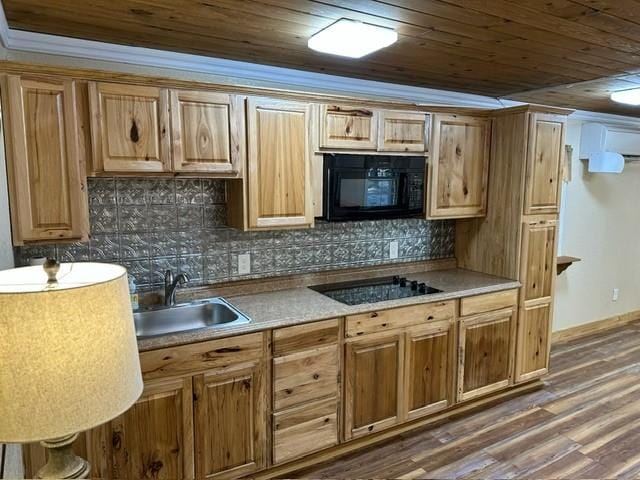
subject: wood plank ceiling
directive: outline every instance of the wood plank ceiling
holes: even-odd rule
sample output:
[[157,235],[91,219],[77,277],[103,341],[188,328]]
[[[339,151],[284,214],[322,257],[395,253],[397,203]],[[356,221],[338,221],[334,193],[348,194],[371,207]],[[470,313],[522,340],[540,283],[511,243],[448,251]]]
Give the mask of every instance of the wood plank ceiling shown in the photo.
[[[608,89],[623,89],[637,82],[640,71],[640,0],[326,0],[54,0],[4,0],[5,13],[11,28],[94,40],[212,56],[375,80],[474,93],[606,112],[640,115],[640,110],[621,107],[608,100]],[[399,42],[358,61],[312,52],[306,45],[308,37],[341,17],[393,28],[400,34]],[[602,78],[620,76],[636,79],[628,81],[615,78],[606,82]]]

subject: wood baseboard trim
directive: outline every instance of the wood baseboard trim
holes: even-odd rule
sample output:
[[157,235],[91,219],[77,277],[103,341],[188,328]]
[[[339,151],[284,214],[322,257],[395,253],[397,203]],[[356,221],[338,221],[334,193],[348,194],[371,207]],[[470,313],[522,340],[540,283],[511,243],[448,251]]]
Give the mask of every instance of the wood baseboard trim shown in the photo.
[[557,331],[552,333],[552,343],[562,343],[579,338],[622,326],[626,325],[640,319],[640,309],[627,313],[596,321]]
[[279,478],[293,478],[290,474],[308,467],[337,458],[396,436],[400,434],[426,426],[435,424],[462,416],[503,401],[541,388],[544,384],[539,378],[530,382],[516,386],[498,393],[469,401],[452,407],[437,414],[405,423],[371,435],[352,440],[348,442],[307,456],[289,463],[252,474],[250,478],[260,480]]

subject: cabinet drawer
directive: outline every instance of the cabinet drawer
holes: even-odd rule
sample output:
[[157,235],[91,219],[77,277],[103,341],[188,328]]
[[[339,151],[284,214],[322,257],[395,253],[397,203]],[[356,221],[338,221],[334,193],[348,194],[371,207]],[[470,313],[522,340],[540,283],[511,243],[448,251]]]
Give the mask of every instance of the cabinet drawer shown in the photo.
[[140,358],[142,373],[145,380],[196,373],[203,370],[218,369],[223,372],[231,365],[244,363],[261,358],[264,354],[264,333],[255,333],[216,340],[144,352],[140,353]]
[[273,457],[275,465],[337,444],[338,440],[337,415],[337,400],[332,398],[305,405],[273,415]]
[[517,306],[518,290],[516,289],[509,290],[500,292],[474,296],[461,299],[460,308],[460,316],[467,316],[490,311],[499,310],[505,308]]
[[273,359],[274,397],[274,410],[278,411],[307,401],[337,395],[338,381],[338,345],[334,344],[316,349],[300,352]]
[[328,320],[274,330],[273,335],[273,352],[274,356],[292,353],[296,351],[319,347],[320,346],[337,343],[339,332],[339,319]]
[[363,314],[354,315],[346,317],[346,337],[353,337],[373,333],[396,329],[419,324],[429,321],[446,319],[454,316],[455,301],[446,301],[408,307],[395,308],[387,310],[375,311]]

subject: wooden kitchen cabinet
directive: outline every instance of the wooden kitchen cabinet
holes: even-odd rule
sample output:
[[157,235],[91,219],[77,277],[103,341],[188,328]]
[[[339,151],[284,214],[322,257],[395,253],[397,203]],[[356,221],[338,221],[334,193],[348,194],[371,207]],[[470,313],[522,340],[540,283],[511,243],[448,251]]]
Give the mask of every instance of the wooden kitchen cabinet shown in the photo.
[[[313,223],[313,206],[310,175],[309,140],[308,135],[310,105],[306,103],[255,97],[248,100],[248,166],[247,197],[248,229],[272,229],[282,227],[310,227]],[[232,220],[235,216],[231,211],[230,216]]]
[[379,114],[378,138],[377,147],[378,151],[387,152],[394,152],[421,153],[425,152],[428,148],[429,123],[430,115],[419,112],[410,112],[382,110]]
[[161,479],[194,478],[194,463],[192,377],[174,378],[176,379],[163,379],[146,382],[142,396],[128,411],[103,425],[88,432],[89,457],[92,467],[91,476],[97,478],[115,479],[130,478],[154,478]]
[[556,273],[557,220],[553,216],[530,219],[526,217],[523,225],[522,256],[521,262],[522,298],[523,302],[544,298],[548,299],[552,296]]
[[452,318],[448,320],[432,322],[408,329],[406,338],[405,371],[406,396],[408,419],[413,419],[446,408],[454,403],[455,398],[453,394],[456,350],[455,343],[455,322]]
[[357,107],[333,105],[320,105],[320,148],[331,149],[347,149],[376,150],[377,144],[378,118],[379,114],[377,110],[361,107]]
[[74,82],[70,80],[42,79],[9,75],[2,77],[2,99],[5,118],[8,185],[13,243],[18,246],[33,242],[74,241],[88,239],[89,227],[85,170],[79,154],[77,141],[78,131]]
[[380,430],[399,423],[403,420],[404,356],[404,331],[366,336],[345,344],[345,424],[344,435],[346,440]]
[[195,403],[194,412],[195,424],[196,478],[236,478],[264,468],[266,464],[267,445],[266,436],[267,410],[268,406],[264,367],[259,361],[230,371],[215,370],[194,376],[194,387]]
[[457,397],[458,401],[464,401],[499,390],[509,385],[512,371],[513,348],[514,344],[515,308],[510,308],[497,311],[459,319],[458,385]]
[[142,173],[171,171],[171,147],[169,109],[169,94],[168,89],[146,86],[88,82],[91,120],[91,129],[93,150],[92,171],[96,173],[103,172],[115,173],[122,172],[133,172]]
[[311,402],[274,414],[273,419],[273,464],[280,464],[303,456],[316,451],[336,445],[338,441],[338,400],[334,397]]
[[486,215],[488,174],[490,154],[490,120],[485,118],[448,114],[434,114],[433,119],[431,156],[428,175],[427,214],[429,218],[454,218],[477,217]]
[[531,114],[529,121],[529,141],[527,151],[527,159],[524,201],[524,215],[539,214],[559,214],[562,159],[564,151],[566,124],[566,115],[560,115],[536,112]]
[[541,302],[527,302],[520,310],[518,319],[517,350],[515,365],[515,382],[522,382],[534,379],[545,375],[548,371],[549,364],[553,303],[543,301]]
[[525,217],[523,227],[521,274],[521,281],[523,285],[521,292],[521,304],[518,323],[515,374],[515,382],[521,382],[531,380],[547,373],[548,369],[553,307],[553,303],[556,274],[557,226],[556,216]]
[[338,444],[338,422],[340,407],[340,384],[341,352],[339,344],[340,320],[332,319],[319,322],[278,329],[273,332],[273,415],[272,419],[273,435],[273,464],[279,464],[334,445]]
[[177,172],[230,174],[241,175],[245,158],[245,121],[243,96],[211,92],[175,90],[170,90],[171,122],[172,157],[173,170]]

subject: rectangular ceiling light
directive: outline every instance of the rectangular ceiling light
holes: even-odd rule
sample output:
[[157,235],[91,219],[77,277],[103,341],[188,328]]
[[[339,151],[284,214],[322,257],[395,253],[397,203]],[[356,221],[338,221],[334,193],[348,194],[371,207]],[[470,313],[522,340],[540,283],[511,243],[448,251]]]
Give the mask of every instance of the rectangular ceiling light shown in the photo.
[[308,47],[320,52],[354,58],[359,58],[395,43],[399,35],[391,29],[345,19],[341,19],[313,35],[308,41]]
[[612,92],[610,95],[611,100],[620,103],[631,105],[640,105],[640,88],[636,88],[622,91]]

